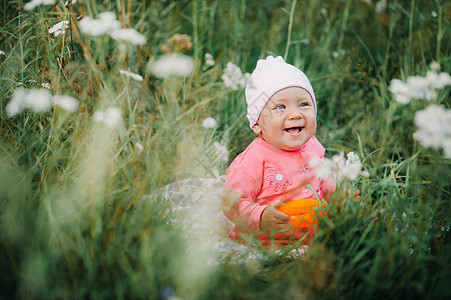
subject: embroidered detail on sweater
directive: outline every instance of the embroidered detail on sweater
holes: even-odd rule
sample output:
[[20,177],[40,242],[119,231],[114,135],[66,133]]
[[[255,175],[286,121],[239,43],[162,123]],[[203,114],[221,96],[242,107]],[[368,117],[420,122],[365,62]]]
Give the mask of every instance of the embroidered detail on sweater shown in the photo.
[[265,180],[269,182],[269,186],[275,188],[273,189],[277,192],[281,191],[285,191],[287,186],[291,184],[286,174],[278,168],[272,168],[268,169],[268,175],[266,175]]
[[308,164],[304,164],[302,167],[301,171],[304,173],[306,173],[310,171],[310,166]]

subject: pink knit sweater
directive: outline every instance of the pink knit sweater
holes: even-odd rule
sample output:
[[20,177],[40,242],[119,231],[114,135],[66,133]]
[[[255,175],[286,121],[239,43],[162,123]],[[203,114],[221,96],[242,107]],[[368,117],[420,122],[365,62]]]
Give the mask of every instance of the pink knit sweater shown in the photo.
[[312,158],[323,159],[325,150],[316,138],[312,137],[303,147],[295,151],[287,151],[276,148],[258,136],[245,150],[236,157],[227,170],[225,186],[226,196],[223,201],[223,212],[235,225],[230,237],[234,239],[240,239],[239,233],[247,235],[253,234],[259,238],[264,246],[270,247],[271,241],[282,244],[289,244],[305,236],[302,244],[307,244],[313,236],[315,228],[311,227],[296,230],[290,237],[285,234],[275,234],[272,241],[270,233],[260,231],[260,219],[265,208],[271,203],[277,200],[285,203],[294,200],[310,198],[315,198],[314,193],[309,189],[301,184],[312,178],[308,183],[312,185],[321,199],[327,190],[329,195],[335,191],[335,187],[326,181],[319,178],[313,177],[313,173],[309,164]]

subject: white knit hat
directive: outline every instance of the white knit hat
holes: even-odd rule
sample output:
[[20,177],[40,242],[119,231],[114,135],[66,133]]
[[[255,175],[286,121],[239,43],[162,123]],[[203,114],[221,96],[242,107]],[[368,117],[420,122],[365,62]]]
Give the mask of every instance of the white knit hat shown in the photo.
[[246,101],[248,106],[247,111],[247,118],[249,119],[251,128],[256,124],[263,109],[270,98],[277,92],[288,87],[300,87],[306,90],[310,95],[313,101],[314,107],[316,113],[316,101],[312,86],[304,73],[292,65],[286,63],[281,56],[275,58],[272,56],[268,56],[267,58],[258,60],[257,65],[251,76],[245,89]]

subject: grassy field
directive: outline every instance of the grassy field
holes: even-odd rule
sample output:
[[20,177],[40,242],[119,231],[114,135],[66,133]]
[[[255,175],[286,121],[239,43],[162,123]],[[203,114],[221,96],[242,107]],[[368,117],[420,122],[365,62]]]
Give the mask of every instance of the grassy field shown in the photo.
[[[451,2],[443,0],[365,1],[350,0],[312,1],[151,1],[139,0],[93,1],[22,1],[0,1],[0,287],[0,299],[333,299],[451,299],[451,240],[450,161],[451,155],[450,102],[451,88],[446,76],[451,71]],[[294,258],[269,251],[249,249],[260,254],[221,258],[209,243],[209,236],[196,231],[196,221],[203,222],[206,212],[181,220],[173,211],[177,199],[165,199],[160,190],[166,185],[190,176],[194,181],[223,175],[228,164],[254,137],[245,115],[244,87],[229,85],[227,63],[232,63],[242,71],[231,78],[239,80],[252,71],[258,59],[278,54],[308,74],[316,94],[318,106],[318,138],[326,148],[326,157],[351,152],[358,154],[369,177],[339,182],[340,186],[360,190],[361,200],[337,192],[330,201],[328,218],[319,219],[320,230],[305,257]],[[437,109],[421,118],[421,113],[433,106]],[[166,65],[161,57],[173,57]],[[177,188],[173,197],[184,196]]]

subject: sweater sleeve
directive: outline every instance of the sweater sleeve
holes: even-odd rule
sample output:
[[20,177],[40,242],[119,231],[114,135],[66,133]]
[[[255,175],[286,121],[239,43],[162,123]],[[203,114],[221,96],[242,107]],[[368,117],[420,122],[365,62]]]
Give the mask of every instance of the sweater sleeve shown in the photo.
[[267,205],[260,205],[256,199],[261,187],[261,180],[258,179],[258,176],[252,175],[243,165],[239,165],[227,170],[225,186],[225,191],[226,193],[223,199],[223,210],[225,215],[240,229],[250,232],[260,231],[260,218]]

